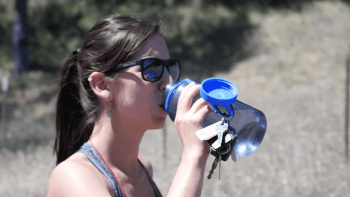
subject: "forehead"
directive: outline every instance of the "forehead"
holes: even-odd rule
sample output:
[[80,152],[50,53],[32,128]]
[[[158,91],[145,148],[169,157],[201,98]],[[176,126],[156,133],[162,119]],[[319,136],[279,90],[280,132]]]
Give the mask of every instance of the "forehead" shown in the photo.
[[166,44],[165,41],[161,35],[157,34],[155,34],[145,45],[138,53],[137,55],[137,59],[142,59],[152,57],[163,59],[169,59],[170,57],[168,49]]

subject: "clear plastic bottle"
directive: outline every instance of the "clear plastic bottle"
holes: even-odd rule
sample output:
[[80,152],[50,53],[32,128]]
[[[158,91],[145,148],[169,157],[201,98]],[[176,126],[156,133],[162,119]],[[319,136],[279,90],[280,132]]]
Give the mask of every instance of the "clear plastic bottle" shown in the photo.
[[[234,148],[234,152],[237,156],[244,157],[250,155],[255,152],[260,145],[262,141],[266,131],[267,125],[266,117],[263,112],[252,107],[240,101],[236,100],[230,105],[233,112],[233,116],[227,115],[230,114],[227,108],[220,106],[216,106],[215,111],[212,104],[211,106],[213,110],[203,121],[203,127],[206,127],[215,123],[223,119],[222,113],[227,116],[225,117],[229,117],[228,122],[235,139],[233,144]],[[181,81],[175,81],[167,85],[163,93],[162,99],[163,107],[169,115],[171,120],[174,121],[176,116],[177,106],[178,100],[184,88],[192,82],[203,85],[197,81],[189,79],[185,79]],[[201,97],[200,92],[194,98],[192,104]],[[212,79],[217,79],[227,81],[227,80],[219,78],[209,78]],[[223,88],[218,85],[217,89]]]

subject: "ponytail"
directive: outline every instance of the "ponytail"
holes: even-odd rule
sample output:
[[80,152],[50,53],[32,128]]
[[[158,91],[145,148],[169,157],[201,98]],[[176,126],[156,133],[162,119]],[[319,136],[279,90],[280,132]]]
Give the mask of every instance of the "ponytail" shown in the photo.
[[78,150],[89,138],[92,132],[93,127],[93,123],[87,123],[87,116],[80,101],[80,79],[79,75],[75,56],[71,55],[66,62],[62,68],[61,73],[60,84],[57,101],[56,116],[56,137],[54,147],[54,151],[57,155],[56,165],[57,165],[66,159]]

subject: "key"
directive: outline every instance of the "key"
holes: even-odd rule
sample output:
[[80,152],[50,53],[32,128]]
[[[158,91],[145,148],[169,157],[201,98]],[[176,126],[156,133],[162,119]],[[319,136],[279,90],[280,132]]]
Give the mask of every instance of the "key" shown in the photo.
[[222,142],[223,130],[222,128],[218,128],[217,130],[218,138],[218,143],[221,145]]
[[[235,163],[237,161],[236,154],[235,155],[235,150],[232,150],[231,157],[231,158]],[[234,147],[231,148],[234,149]]]
[[219,154],[219,181],[220,179],[221,166],[221,162],[222,158],[221,160],[221,154]]
[[219,121],[211,125],[201,129],[197,131],[196,132],[197,137],[202,141],[204,140],[208,140],[212,138],[217,135],[216,129],[216,125],[217,126],[221,125],[222,121]]
[[223,133],[227,131],[228,129],[228,124],[223,122],[222,122],[222,124],[216,126],[215,129],[217,133],[218,137],[218,144],[221,146],[223,135]]
[[215,169],[216,168],[219,161],[219,157],[216,157],[212,165],[212,167],[207,178],[210,179],[211,179],[213,173]]
[[219,179],[220,181],[220,177],[221,161],[221,154],[219,154],[219,156],[215,158],[214,163],[213,161],[212,169],[211,169],[207,178],[210,179],[211,179],[212,175],[213,174],[215,169],[216,169],[216,168],[219,163]]

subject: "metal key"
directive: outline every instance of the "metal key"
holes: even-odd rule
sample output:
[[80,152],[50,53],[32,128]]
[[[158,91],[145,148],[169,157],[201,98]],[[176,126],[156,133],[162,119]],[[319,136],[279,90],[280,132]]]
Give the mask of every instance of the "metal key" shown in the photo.
[[219,153],[219,157],[216,157],[212,165],[212,167],[207,178],[210,179],[211,179],[212,175],[213,174],[215,169],[216,169],[218,162],[219,164],[219,179],[220,181],[220,176],[221,160],[221,156]]
[[220,179],[220,175],[221,173],[220,174],[221,170],[221,162],[222,158],[221,160],[221,154],[219,154],[219,181]]
[[217,133],[218,139],[218,144],[221,146],[223,134],[225,132],[228,130],[228,124],[223,117],[221,124],[216,126],[215,129]]

